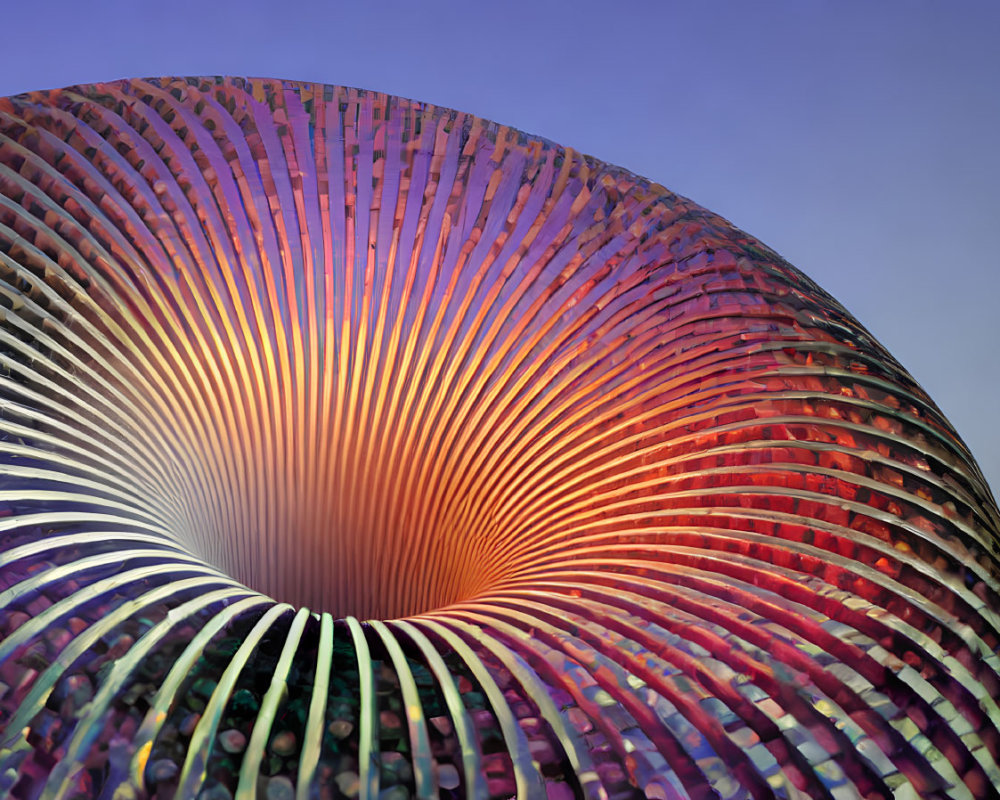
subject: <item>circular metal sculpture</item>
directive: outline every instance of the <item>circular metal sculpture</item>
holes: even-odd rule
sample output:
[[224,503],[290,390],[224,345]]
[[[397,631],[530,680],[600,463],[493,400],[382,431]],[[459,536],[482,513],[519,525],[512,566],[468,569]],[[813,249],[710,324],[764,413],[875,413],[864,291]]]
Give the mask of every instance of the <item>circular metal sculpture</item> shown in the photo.
[[978,798],[998,797],[998,508],[968,451],[922,390],[844,309],[797,270],[722,219],[642,178],[533,136],[454,111],[366,91],[268,80],[195,78],[123,81],[0,99],[0,793],[15,797],[517,798]]

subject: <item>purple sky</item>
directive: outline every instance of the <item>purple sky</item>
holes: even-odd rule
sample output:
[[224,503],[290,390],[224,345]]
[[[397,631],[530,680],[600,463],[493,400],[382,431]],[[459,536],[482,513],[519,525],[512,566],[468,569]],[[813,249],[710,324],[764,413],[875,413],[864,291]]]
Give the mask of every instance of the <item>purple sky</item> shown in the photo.
[[771,246],[829,290],[875,334],[929,392],[969,444],[996,492],[1000,489],[1000,259],[990,242],[1000,231],[1000,7],[998,0],[829,0],[641,2],[601,0],[335,2],[199,0],[195,2],[41,1],[3,4],[0,56],[0,96],[38,88],[150,75],[224,74],[281,77],[371,88],[465,110],[549,138],[638,172],[710,208]]

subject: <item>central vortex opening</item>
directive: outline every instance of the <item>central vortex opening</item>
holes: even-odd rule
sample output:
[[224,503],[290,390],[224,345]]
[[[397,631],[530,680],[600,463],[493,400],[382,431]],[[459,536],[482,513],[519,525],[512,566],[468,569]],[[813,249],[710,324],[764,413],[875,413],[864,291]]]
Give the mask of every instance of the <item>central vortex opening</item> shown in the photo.
[[[445,459],[407,457],[413,445],[404,429],[395,437],[381,429],[357,431],[349,442],[329,431],[278,430],[272,432],[270,460],[255,444],[267,446],[266,431],[231,441],[232,452],[217,453],[212,476],[181,538],[210,563],[246,585],[277,600],[342,617],[389,619],[429,611],[478,594],[493,578],[478,544],[484,532],[462,487],[464,475]],[[255,470],[238,468],[256,462]]]

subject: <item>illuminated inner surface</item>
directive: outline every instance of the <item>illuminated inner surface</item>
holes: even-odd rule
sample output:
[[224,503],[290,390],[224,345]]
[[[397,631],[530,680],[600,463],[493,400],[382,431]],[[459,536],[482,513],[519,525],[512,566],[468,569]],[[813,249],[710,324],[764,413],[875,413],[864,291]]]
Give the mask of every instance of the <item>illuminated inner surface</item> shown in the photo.
[[999,511],[966,447],[920,387],[839,304],[779,256],[717,216],[643,178],[524,133],[451,110],[360,90],[268,80],[197,78],[126,81],[0,98],[0,795],[186,798],[539,798],[1000,798]]

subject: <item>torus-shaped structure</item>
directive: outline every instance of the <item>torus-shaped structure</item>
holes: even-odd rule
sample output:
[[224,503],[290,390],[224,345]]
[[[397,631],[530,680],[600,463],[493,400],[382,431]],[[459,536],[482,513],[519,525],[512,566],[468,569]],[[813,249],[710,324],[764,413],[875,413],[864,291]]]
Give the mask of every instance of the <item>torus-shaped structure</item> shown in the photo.
[[449,109],[368,91],[276,80],[204,77],[129,80],[0,98],[0,794],[16,798],[296,799],[569,798],[999,798],[998,509],[969,451],[923,390],[841,305],[776,254],[716,215],[644,178],[532,135]]

